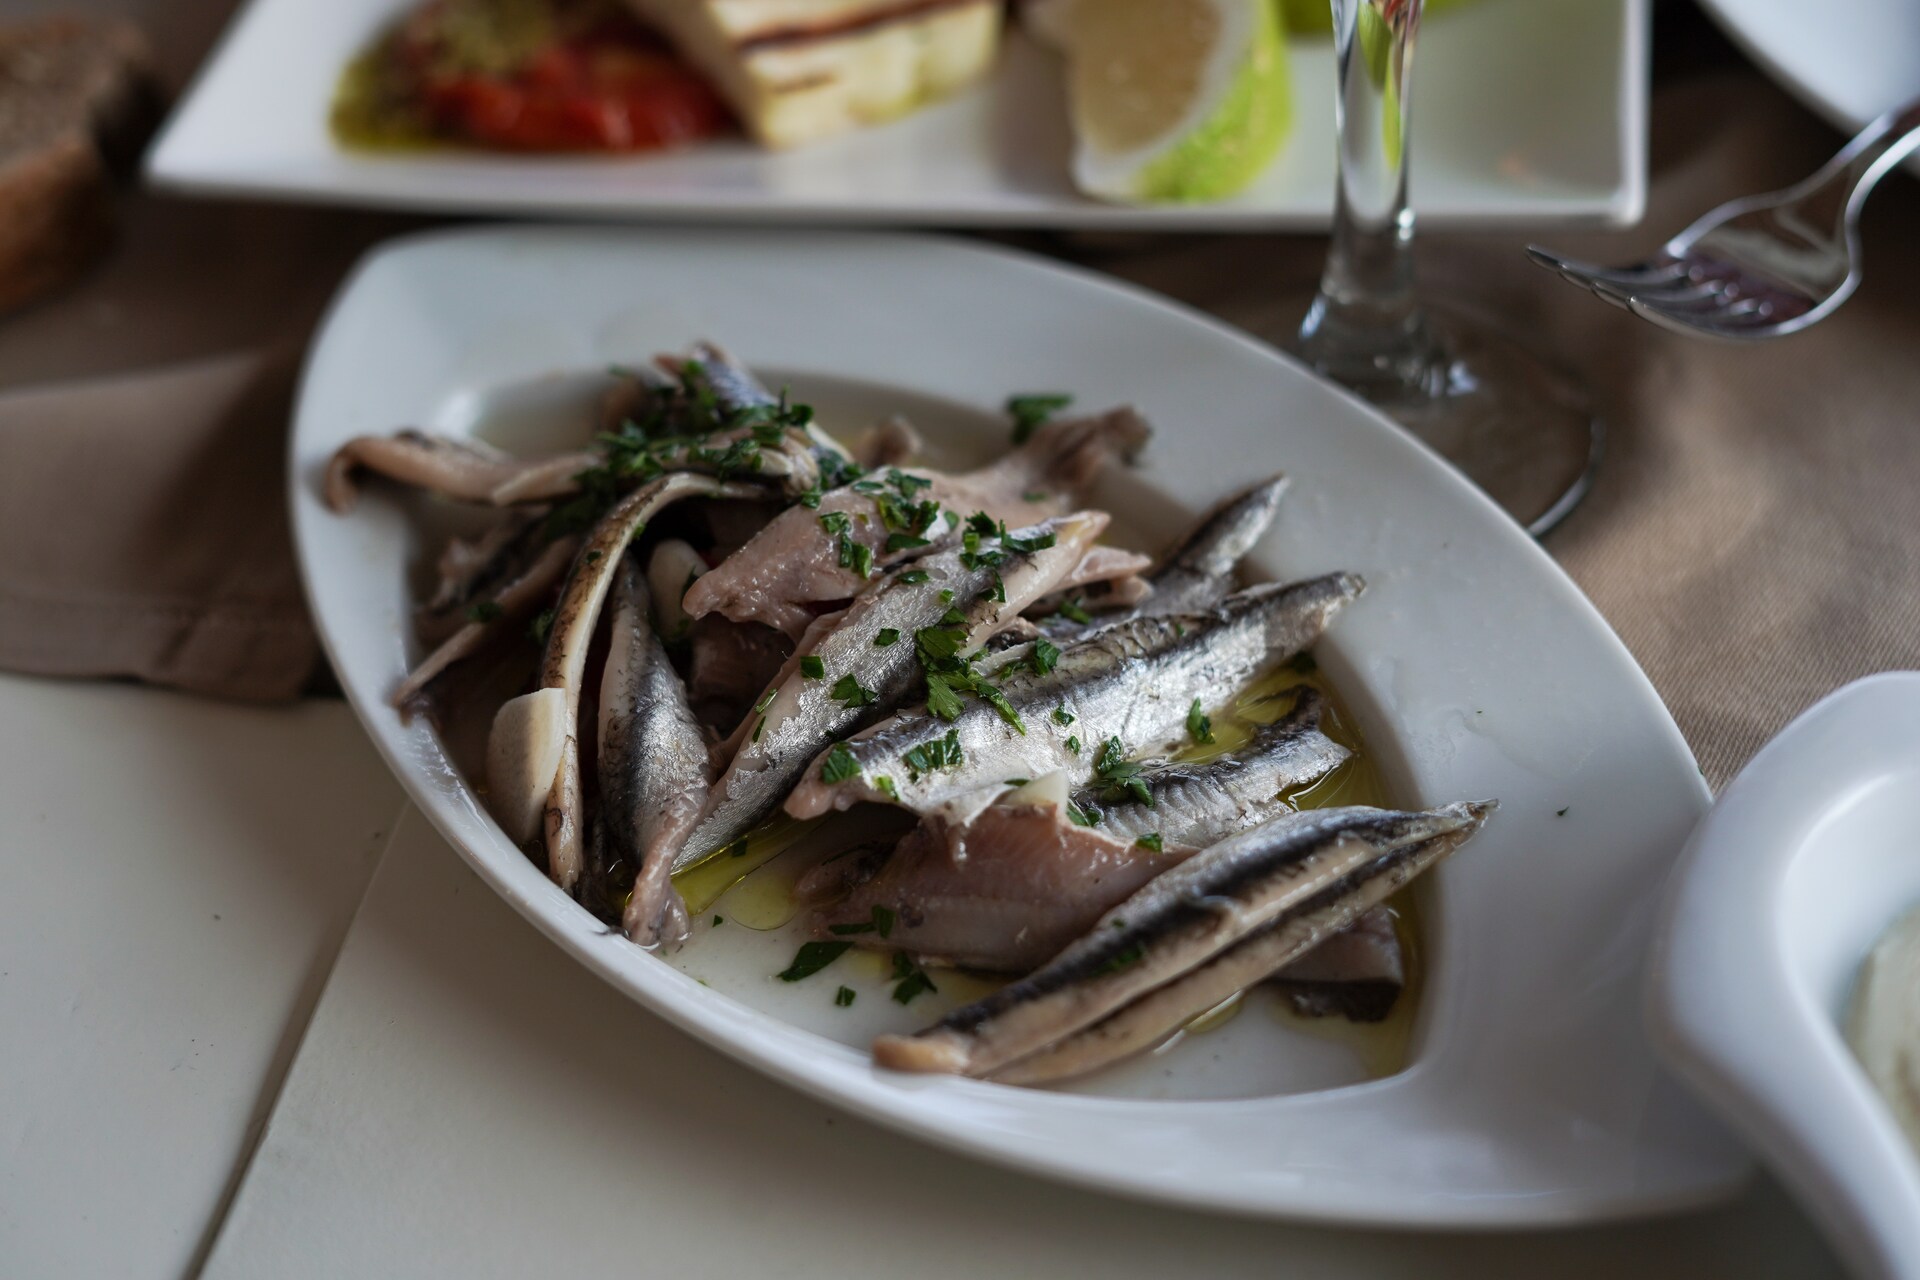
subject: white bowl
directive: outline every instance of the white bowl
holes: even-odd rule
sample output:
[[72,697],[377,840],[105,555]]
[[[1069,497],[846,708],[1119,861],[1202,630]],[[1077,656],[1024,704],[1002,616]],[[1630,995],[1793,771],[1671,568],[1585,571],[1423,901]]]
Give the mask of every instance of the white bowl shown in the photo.
[[1895,918],[1920,901],[1920,672],[1875,675],[1836,692],[1800,716],[1747,766],[1696,831],[1675,873],[1649,969],[1649,1018],[1656,1047],[1683,1078],[1737,1127],[1828,1230],[1832,1243],[1859,1277],[1920,1277],[1920,1160],[1842,1037],[1845,1010],[1861,960]]

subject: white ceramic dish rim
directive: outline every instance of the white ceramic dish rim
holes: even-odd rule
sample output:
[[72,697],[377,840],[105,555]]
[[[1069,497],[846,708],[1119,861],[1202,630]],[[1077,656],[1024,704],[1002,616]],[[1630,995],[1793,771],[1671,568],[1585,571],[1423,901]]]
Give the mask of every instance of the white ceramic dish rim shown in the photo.
[[[1704,8],[1735,43],[1772,78],[1845,135],[1855,133],[1883,111],[1889,110],[1920,93],[1920,85],[1890,86],[1887,99],[1874,108],[1863,110],[1853,95],[1860,74],[1855,62],[1840,51],[1830,33],[1836,30],[1853,32],[1871,29],[1873,22],[1860,20],[1861,7],[1895,11],[1901,0],[1850,0],[1844,5],[1783,3],[1754,4],[1753,0],[1700,0]],[[1920,175],[1919,154],[1905,162],[1909,172]]]
[[[1234,330],[1129,287],[1008,251],[921,237],[844,233],[728,234],[497,228],[412,236],[371,253],[344,288],[307,362],[288,473],[299,555],[323,641],[354,707],[417,805],[493,888],[558,944],[637,1001],[740,1060],[855,1112],[963,1151],[1109,1190],[1217,1210],[1320,1220],[1443,1227],[1551,1225],[1680,1210],[1724,1198],[1743,1178],[1747,1161],[1655,1068],[1634,1012],[1649,889],[1706,804],[1707,794],[1675,725],[1628,654],[1570,580],[1477,491],[1371,411]],[[1011,365],[1052,360],[1019,346],[1020,310],[998,308],[1010,292],[1061,297],[1093,344],[1132,328],[1185,361],[1232,367],[1261,398],[1283,389],[1297,415],[1338,420],[1334,431],[1295,439],[1296,483],[1311,483],[1316,448],[1362,459],[1320,472],[1328,498],[1292,497],[1300,540],[1342,506],[1338,484],[1409,485],[1434,495],[1436,516],[1418,528],[1371,517],[1368,527],[1400,557],[1447,555],[1445,535],[1472,541],[1486,576],[1523,575],[1527,591],[1494,594],[1504,628],[1545,654],[1549,694],[1534,689],[1525,654],[1500,656],[1501,639],[1474,616],[1423,617],[1420,648],[1362,671],[1336,636],[1321,657],[1345,688],[1385,685],[1403,721],[1418,791],[1465,787],[1453,774],[1504,778],[1503,799],[1534,790],[1530,814],[1508,803],[1504,842],[1557,840],[1565,855],[1556,876],[1514,886],[1530,902],[1565,893],[1571,911],[1600,896],[1621,901],[1621,920],[1521,919],[1499,937],[1480,900],[1503,883],[1491,860],[1441,883],[1440,972],[1461,975],[1428,995],[1426,1044],[1412,1068],[1386,1080],[1318,1093],[1222,1102],[1146,1102],[1051,1094],[877,1072],[864,1056],[720,997],[606,932],[514,849],[462,784],[424,726],[403,726],[382,698],[404,665],[393,549],[399,514],[371,500],[344,522],[318,502],[316,472],[340,438],[394,423],[364,416],[378,380],[346,375],[352,361],[395,343],[357,332],[365,297],[425,262],[458,263],[465,287],[543,262],[540,288],[552,287],[560,258],[591,268],[565,287],[577,293],[614,288],[615,264],[691,270],[717,253],[761,289],[858,259],[865,289],[947,280],[942,315],[972,314],[978,348]],[[1476,661],[1490,727],[1520,701],[1537,721],[1551,695],[1568,731],[1616,736],[1612,750],[1581,739],[1564,747],[1576,784],[1540,795],[1535,771],[1562,749],[1544,737],[1500,743],[1461,730],[1462,706],[1424,703],[1405,688],[1430,651]],[[812,368],[979,401],[979,369],[892,368],[850,336],[763,327],[761,341],[739,343],[775,368]],[[1474,1039],[1555,978],[1516,961],[1516,949],[1538,947],[1580,980],[1575,1000],[1538,1010],[1545,1029]],[[1180,451],[1156,462],[1156,483],[1194,509],[1219,496],[1218,451]],[[726,324],[719,304],[649,322],[661,347],[686,342],[685,325]],[[1267,1148],[1243,1149],[1262,1133],[1282,1133],[1318,1161],[1274,1166]],[[1405,1149],[1376,1169],[1338,1164],[1376,1140]],[[477,306],[533,307],[526,291]],[[1617,788],[1641,797],[1627,810],[1605,804]],[[1359,605],[1342,620],[1343,635],[1360,636]],[[1171,382],[1216,372],[1168,365]],[[583,303],[579,328],[611,323]],[[384,557],[384,595],[364,582]],[[1369,740],[1391,752],[1393,735],[1369,728]],[[449,324],[478,323],[470,310],[455,309]]]
[[[1275,205],[1247,203],[1119,208],[1063,191],[1029,191],[1016,180],[986,180],[950,195],[924,198],[909,187],[876,199],[855,184],[827,194],[782,192],[780,178],[739,173],[691,181],[682,194],[603,189],[597,181],[581,183],[564,169],[516,173],[488,166],[452,173],[393,163],[355,164],[330,151],[316,158],[305,135],[273,123],[274,110],[256,112],[247,131],[270,130],[273,147],[253,137],[254,156],[233,145],[231,114],[287,79],[262,64],[275,51],[265,45],[305,46],[278,26],[301,0],[252,0],[228,24],[147,155],[146,178],[160,188],[230,198],[273,198],[405,210],[571,218],[788,225],[871,225],[1245,232],[1322,231],[1328,226],[1332,201],[1331,177],[1315,182],[1313,200],[1289,192]],[[1412,187],[1422,221],[1436,227],[1540,226],[1542,222],[1631,227],[1644,213],[1647,187],[1651,0],[1606,0],[1618,25],[1619,55],[1612,69],[1612,120],[1593,126],[1617,155],[1618,172],[1606,183],[1563,190],[1522,164],[1519,174],[1506,173],[1521,149],[1501,155],[1485,190],[1425,195],[1417,172]],[[302,107],[317,116],[328,88]]]
[[[1920,1163],[1841,1035],[1837,1021],[1789,955],[1784,897],[1792,867],[1828,848],[1819,830],[1885,778],[1920,778],[1920,671],[1871,676],[1833,693],[1797,718],[1729,784],[1682,856],[1657,934],[1649,970],[1648,1013],[1657,1048],[1698,1091],[1744,1131],[1772,1166],[1826,1223],[1831,1242],[1849,1258],[1857,1274],[1897,1279],[1920,1274]],[[1881,928],[1920,894],[1920,872],[1906,895],[1887,895]],[[1859,892],[1885,894],[1886,885],[1859,885]],[[1868,935],[1857,942],[1860,958],[1876,939]]]

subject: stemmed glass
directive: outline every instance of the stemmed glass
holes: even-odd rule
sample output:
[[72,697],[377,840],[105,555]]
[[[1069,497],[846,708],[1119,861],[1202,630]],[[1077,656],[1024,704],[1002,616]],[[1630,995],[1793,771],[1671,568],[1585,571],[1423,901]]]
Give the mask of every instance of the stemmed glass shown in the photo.
[[1411,104],[1411,69],[1424,0],[1331,0],[1337,68],[1338,154],[1335,215],[1327,262],[1293,349],[1318,371],[1360,394],[1455,464],[1537,537],[1558,523],[1585,496],[1600,451],[1601,429],[1578,382],[1484,320],[1451,310],[1437,312],[1416,298],[1412,257],[1414,218],[1407,199]]

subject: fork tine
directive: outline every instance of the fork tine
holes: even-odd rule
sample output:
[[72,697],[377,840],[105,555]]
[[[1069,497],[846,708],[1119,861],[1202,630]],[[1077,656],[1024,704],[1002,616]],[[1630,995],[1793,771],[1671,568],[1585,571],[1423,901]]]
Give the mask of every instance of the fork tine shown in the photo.
[[1527,246],[1526,251],[1531,260],[1560,274],[1571,282],[1591,289],[1596,281],[1627,287],[1667,280],[1684,271],[1684,265],[1668,254],[1624,267],[1605,267],[1557,255],[1538,246]]

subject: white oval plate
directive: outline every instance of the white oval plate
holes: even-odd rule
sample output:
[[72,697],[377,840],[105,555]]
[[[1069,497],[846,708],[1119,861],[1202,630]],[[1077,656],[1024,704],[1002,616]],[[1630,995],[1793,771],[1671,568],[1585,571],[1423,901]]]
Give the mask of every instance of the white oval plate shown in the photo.
[[[299,556],[323,639],[348,696],[414,800],[484,879],[562,947],[649,1009],[766,1073],[879,1121],[965,1151],[1104,1188],[1222,1210],[1341,1221],[1464,1226],[1564,1223],[1685,1208],[1729,1193],[1746,1170],[1745,1156],[1656,1068],[1638,1018],[1637,990],[1655,891],[1709,796],[1677,729],[1633,660],[1567,577],[1479,493],[1383,419],[1246,336],[1133,289],[1003,249],[887,235],[501,228],[439,233],[402,241],[369,256],[342,292],[311,355],[297,413],[289,473]],[[1133,401],[1159,426],[1143,466],[1100,497],[1161,533],[1252,478],[1285,468],[1295,485],[1259,558],[1263,571],[1286,578],[1349,567],[1371,584],[1316,652],[1354,709],[1395,793],[1413,803],[1496,796],[1504,806],[1483,835],[1433,879],[1431,965],[1411,1067],[1373,1083],[1205,1101],[1057,1093],[876,1071],[859,1048],[822,1033],[825,986],[771,982],[722,993],[609,934],[507,842],[424,723],[404,724],[382,699],[409,663],[407,564],[422,554],[402,506],[376,490],[349,519],[328,513],[317,496],[322,464],[344,439],[409,423],[459,430],[507,387],[678,348],[705,335],[796,384],[868,385],[1003,432],[997,407],[1010,391],[1068,388],[1090,403]]]
[[1649,1013],[1661,1053],[1745,1134],[1818,1219],[1857,1277],[1896,1280],[1920,1275],[1920,1161],[1840,1033],[1854,980],[1869,949],[1894,920],[1920,899],[1920,672],[1871,676],[1831,695],[1796,719],[1743,770],[1698,829],[1682,859],[1660,924],[1649,976]]

